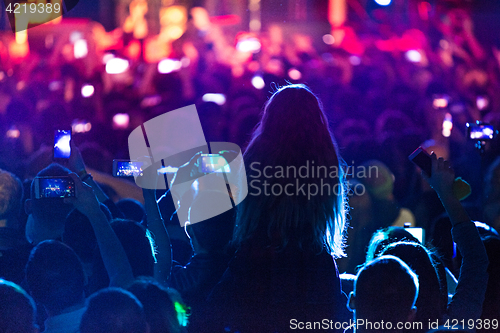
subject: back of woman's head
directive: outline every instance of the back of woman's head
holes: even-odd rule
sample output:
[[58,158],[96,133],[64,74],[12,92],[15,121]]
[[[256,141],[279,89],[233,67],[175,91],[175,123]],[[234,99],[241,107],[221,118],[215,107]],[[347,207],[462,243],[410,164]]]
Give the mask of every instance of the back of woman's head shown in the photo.
[[443,313],[442,301],[439,280],[430,252],[422,245],[417,243],[404,241],[390,244],[382,251],[381,255],[394,255],[402,260],[417,274],[420,286],[419,293],[416,304],[417,308],[417,316],[416,321],[424,322],[424,321],[440,319]]
[[343,256],[343,244],[346,206],[344,176],[335,141],[329,129],[327,118],[317,97],[305,85],[290,85],[278,89],[266,104],[262,118],[244,155],[250,194],[238,207],[237,222],[233,241],[238,245],[257,235],[262,238],[267,238],[271,245],[282,248],[289,244],[301,247],[311,247],[319,251],[326,245],[328,250],[338,256]]

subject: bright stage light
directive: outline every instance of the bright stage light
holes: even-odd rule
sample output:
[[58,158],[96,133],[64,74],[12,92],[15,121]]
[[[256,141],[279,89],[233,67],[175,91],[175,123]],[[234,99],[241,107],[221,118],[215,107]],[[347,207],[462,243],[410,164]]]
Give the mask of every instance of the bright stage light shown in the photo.
[[213,102],[221,106],[222,104],[223,106],[226,102],[226,98],[225,95],[216,93],[208,93],[203,95],[202,100],[205,102]]
[[288,72],[288,76],[293,80],[297,81],[301,79],[302,77],[302,75],[300,71],[294,68],[291,68]]
[[331,45],[335,43],[335,38],[330,34],[325,34],[322,38],[324,43],[328,45]]
[[128,128],[130,120],[130,119],[129,115],[124,113],[118,113],[113,116],[113,128],[116,129],[124,129]]
[[94,86],[87,84],[86,84],[82,86],[81,91],[82,96],[86,98],[90,97],[94,94],[95,88],[94,90]]
[[162,59],[158,64],[158,72],[162,74],[167,74],[172,72],[177,71],[182,67],[182,62],[177,60],[171,59]]
[[237,42],[236,49],[241,52],[250,52],[255,53],[259,52],[261,48],[261,44],[257,38],[246,38],[248,39],[243,39]]
[[108,61],[105,68],[107,73],[110,74],[120,74],[126,72],[129,67],[129,63],[127,60],[119,58],[113,58],[109,60]]
[[388,6],[391,2],[391,0],[375,0],[376,3],[381,6]]
[[453,127],[452,116],[450,113],[446,113],[445,117],[443,121],[442,128],[442,134],[444,137],[448,137],[451,135],[451,131]]
[[411,62],[415,63],[419,63],[422,59],[422,57],[419,51],[415,50],[410,50],[405,53],[405,55],[406,59]]
[[260,90],[264,88],[265,87],[265,83],[262,77],[260,76],[254,76],[251,81],[252,84],[255,88]]

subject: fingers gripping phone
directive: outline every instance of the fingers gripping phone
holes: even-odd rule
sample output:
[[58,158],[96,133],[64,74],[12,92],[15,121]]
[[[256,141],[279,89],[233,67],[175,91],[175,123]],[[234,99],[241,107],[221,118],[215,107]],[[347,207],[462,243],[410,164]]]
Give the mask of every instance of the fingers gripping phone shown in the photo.
[[53,177],[38,177],[34,178],[34,185],[35,199],[50,198],[61,198],[74,197],[76,196],[75,189],[75,185],[73,180],[68,176],[55,176]]
[[[410,161],[419,167],[428,177],[432,177],[432,158],[422,147],[418,147],[409,157]],[[461,178],[459,177],[455,179],[453,186],[453,192],[456,198],[462,200],[468,197],[471,193],[471,188],[469,184]]]

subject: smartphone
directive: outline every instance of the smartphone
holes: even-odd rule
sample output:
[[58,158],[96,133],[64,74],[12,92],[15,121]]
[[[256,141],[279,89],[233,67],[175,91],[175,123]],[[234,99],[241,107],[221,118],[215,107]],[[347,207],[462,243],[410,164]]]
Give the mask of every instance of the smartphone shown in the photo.
[[409,227],[405,227],[404,229],[409,232],[413,236],[418,239],[421,244],[424,244],[425,240],[425,231],[423,228]]
[[75,186],[74,182],[72,178],[68,176],[55,176],[53,177],[38,177],[34,178],[34,182],[35,196],[36,199],[47,198],[58,198],[75,197]]
[[418,147],[409,157],[409,160],[416,165],[426,173],[428,177],[430,177],[432,172],[432,161],[431,157],[422,147]]
[[225,158],[219,154],[201,154],[199,158],[199,171],[202,173],[214,173],[212,172],[220,173],[224,172],[229,173],[230,171],[230,167]]
[[56,130],[56,132],[54,138],[54,158],[62,158],[67,159],[70,157],[71,153],[70,140],[71,142],[71,130]]
[[143,175],[143,171],[142,167],[144,163],[143,162],[126,160],[113,160],[113,177],[134,177]]
[[466,124],[467,128],[467,135],[469,139],[476,140],[491,140],[495,137],[496,133],[496,132],[493,126],[488,124],[480,123],[468,123]]

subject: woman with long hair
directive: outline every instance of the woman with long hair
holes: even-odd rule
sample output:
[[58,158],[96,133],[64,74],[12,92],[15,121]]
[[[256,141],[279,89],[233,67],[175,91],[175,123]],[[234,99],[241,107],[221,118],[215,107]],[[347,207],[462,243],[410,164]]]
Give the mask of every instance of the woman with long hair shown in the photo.
[[318,98],[304,85],[288,85],[277,90],[266,104],[262,118],[244,154],[248,186],[248,196],[237,207],[237,215],[233,241],[236,251],[223,278],[213,291],[211,299],[221,322],[226,330],[245,332],[280,332],[301,327],[304,323],[331,320],[331,328],[326,321],[321,329],[333,329],[335,323],[346,319],[346,300],[342,296],[338,274],[334,259],[345,255],[343,251],[346,219],[346,188],[341,160],[325,114]]

